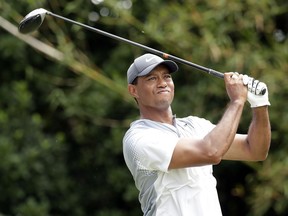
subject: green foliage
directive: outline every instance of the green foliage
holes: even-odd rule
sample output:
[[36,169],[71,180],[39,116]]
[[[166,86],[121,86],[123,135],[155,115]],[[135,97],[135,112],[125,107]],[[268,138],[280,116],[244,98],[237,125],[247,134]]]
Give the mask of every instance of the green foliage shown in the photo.
[[[287,170],[282,167],[286,167],[288,162],[286,155],[283,150],[283,153],[277,154],[277,159],[274,155],[270,156],[265,164],[264,163],[263,169],[259,170],[257,178],[255,180],[251,175],[248,179],[249,183],[254,186],[253,191],[255,195],[249,198],[249,202],[253,205],[250,215],[256,216],[265,215],[286,215],[288,210],[287,205],[288,187],[287,189],[288,182],[287,178],[288,174]],[[285,150],[287,151],[287,147]]]
[[[2,163],[0,163],[1,183],[1,195],[0,199],[1,205],[1,210],[3,213],[29,215],[49,215],[49,212],[54,212],[68,211],[67,206],[74,205],[72,183],[67,174],[67,170],[65,158],[66,154],[65,135],[61,132],[51,134],[43,132],[45,125],[44,121],[45,117],[35,111],[35,104],[32,99],[32,95],[24,81],[14,81],[10,83],[10,88],[5,84],[0,87],[1,102],[0,119],[1,122],[0,127],[0,152]],[[70,199],[62,199],[69,193],[70,193]]]
[[[65,59],[59,62],[32,49],[24,42],[0,28],[0,159],[0,214],[9,215],[99,215],[132,216],[141,214],[137,191],[132,178],[124,162],[122,154],[122,138],[131,121],[139,116],[134,101],[127,101],[126,84],[126,71],[134,57],[143,54],[143,50],[88,31],[81,28],[47,16],[40,29],[31,35],[64,53]],[[1,2],[0,6],[1,16],[14,24],[18,23],[24,15],[36,8],[42,7],[64,16],[180,57],[201,65],[221,71],[237,71],[250,75],[267,83],[271,102],[270,115],[272,130],[272,138],[270,154],[266,161],[259,163],[224,162],[215,168],[215,174],[218,179],[218,187],[224,215],[280,215],[286,215],[288,198],[286,159],[287,146],[288,116],[285,105],[288,91],[286,73],[288,69],[287,26],[288,9],[286,1],[258,1],[196,0],[180,1],[175,0],[131,1],[126,0],[92,1],[75,0],[71,1],[62,0],[40,1]],[[207,118],[216,123],[220,119],[228,100],[222,80],[214,78],[187,66],[179,65],[181,70],[173,75],[176,91],[173,109],[177,116],[196,115]],[[249,105],[245,108],[239,132],[246,133],[251,116]],[[90,19],[92,15],[99,19]]]

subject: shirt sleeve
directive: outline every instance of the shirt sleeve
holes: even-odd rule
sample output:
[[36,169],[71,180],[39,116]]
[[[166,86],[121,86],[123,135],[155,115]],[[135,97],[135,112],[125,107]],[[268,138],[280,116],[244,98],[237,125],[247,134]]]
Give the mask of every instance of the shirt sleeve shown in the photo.
[[186,118],[186,119],[192,127],[193,127],[195,131],[199,136],[203,137],[213,130],[214,129],[216,125],[212,124],[210,121],[203,118],[201,118],[193,116],[190,116]]
[[140,163],[138,166],[143,166],[144,169],[153,170],[157,170],[165,172],[168,172],[168,168],[173,154],[174,149],[179,139],[177,136],[165,133],[159,130],[150,129],[140,133],[135,134],[130,142],[132,142],[133,148],[136,153],[134,154],[135,158],[133,159]]

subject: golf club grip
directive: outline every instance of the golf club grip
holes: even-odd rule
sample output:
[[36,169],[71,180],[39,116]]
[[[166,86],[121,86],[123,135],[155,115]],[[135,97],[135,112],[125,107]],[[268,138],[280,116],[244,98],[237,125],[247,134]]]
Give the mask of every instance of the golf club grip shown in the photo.
[[169,59],[174,61],[177,62],[187,65],[202,71],[219,78],[224,78],[224,74],[218,71],[209,68],[203,67],[205,66],[198,65],[189,61],[185,60],[175,56],[167,54],[168,53],[162,53],[162,57],[166,59]]
[[[209,74],[219,78],[224,79],[224,74],[218,71],[201,66],[185,60],[172,55],[166,54],[168,53],[163,53],[157,50],[158,54],[161,54],[163,58],[171,60],[196,68]],[[267,87],[263,87],[258,94],[254,93],[252,94],[259,95],[265,95],[265,94],[267,91]]]

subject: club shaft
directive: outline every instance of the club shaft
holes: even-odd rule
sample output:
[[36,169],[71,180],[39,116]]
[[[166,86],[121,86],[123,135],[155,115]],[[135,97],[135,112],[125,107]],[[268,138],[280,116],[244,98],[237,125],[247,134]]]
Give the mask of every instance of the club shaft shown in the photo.
[[190,66],[199,70],[207,73],[216,77],[221,78],[223,79],[224,75],[220,72],[200,65],[191,62],[183,59],[163,52],[144,45],[127,39],[107,32],[98,29],[73,20],[67,18],[53,13],[47,10],[46,14],[66,21],[85,28],[89,30],[97,33],[111,38],[120,41],[139,47],[147,51],[160,56],[166,59],[169,59],[174,61],[180,63]]

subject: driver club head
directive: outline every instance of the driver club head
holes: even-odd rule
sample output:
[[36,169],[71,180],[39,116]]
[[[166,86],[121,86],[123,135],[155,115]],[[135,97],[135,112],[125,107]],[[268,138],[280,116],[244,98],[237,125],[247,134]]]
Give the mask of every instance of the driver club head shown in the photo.
[[36,30],[40,27],[44,19],[46,14],[48,11],[42,8],[40,8],[34,10],[25,16],[23,20],[20,22],[19,27],[19,32],[26,34]]

